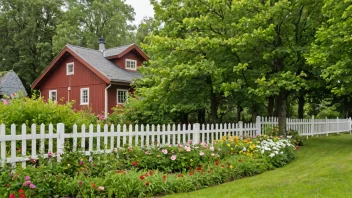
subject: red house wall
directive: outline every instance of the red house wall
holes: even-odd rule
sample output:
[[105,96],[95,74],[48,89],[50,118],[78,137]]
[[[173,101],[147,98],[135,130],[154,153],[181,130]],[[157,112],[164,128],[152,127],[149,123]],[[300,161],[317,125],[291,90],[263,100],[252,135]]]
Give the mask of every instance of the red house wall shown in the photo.
[[[75,100],[75,104],[73,106],[74,109],[79,110],[87,108],[87,106],[92,107],[93,112],[97,114],[104,112],[105,93],[105,89],[107,85],[104,81],[89,69],[71,55],[69,54],[61,60],[51,74],[48,74],[45,79],[43,79],[39,88],[44,99],[48,99],[49,95],[49,90],[57,90],[58,103],[64,104],[67,101]],[[89,105],[80,105],[80,88],[89,88]],[[74,75],[66,75],[66,64],[74,61]],[[71,87],[71,90],[68,90],[68,87]]]
[[[137,66],[141,66],[145,60],[134,50],[131,51],[122,57],[121,58],[113,59],[112,61],[118,66],[123,69],[126,69],[125,63],[126,64],[125,60],[128,59],[136,60],[137,62]],[[134,71],[132,70],[127,70],[130,71]]]

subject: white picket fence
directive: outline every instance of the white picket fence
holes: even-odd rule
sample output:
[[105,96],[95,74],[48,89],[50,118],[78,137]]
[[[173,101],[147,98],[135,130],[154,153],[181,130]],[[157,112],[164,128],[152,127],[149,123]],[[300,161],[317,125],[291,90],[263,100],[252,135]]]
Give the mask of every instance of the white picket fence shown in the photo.
[[[33,124],[29,128],[24,124],[19,128],[15,125],[11,125],[11,129],[7,130],[4,124],[0,125],[0,156],[1,164],[10,163],[14,166],[19,162],[25,167],[29,159],[38,159],[38,156],[48,157],[48,153],[52,153],[57,156],[57,160],[61,160],[61,155],[64,150],[65,143],[69,142],[73,151],[79,150],[87,155],[94,153],[110,153],[115,149],[125,146],[152,147],[158,145],[173,145],[189,143],[202,143],[211,144],[222,137],[227,135],[244,137],[254,137],[265,133],[265,128],[277,126],[278,122],[277,118],[265,118],[257,117],[256,123],[243,123],[243,122],[228,124],[210,124],[168,125],[138,125],[132,126],[120,125],[88,126],[82,125],[79,132],[77,124],[73,126],[73,131],[69,133],[65,133],[65,125],[61,123],[55,126],[51,124],[47,126],[41,124],[38,130],[37,125]],[[351,119],[319,119],[310,119],[287,119],[287,129],[293,129],[299,131],[301,135],[309,136],[321,134],[325,134],[351,131]]]

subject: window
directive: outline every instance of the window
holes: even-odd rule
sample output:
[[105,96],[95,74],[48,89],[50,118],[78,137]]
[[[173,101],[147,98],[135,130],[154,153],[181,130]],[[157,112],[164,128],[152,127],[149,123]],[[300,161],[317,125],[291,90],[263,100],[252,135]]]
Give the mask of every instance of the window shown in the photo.
[[81,88],[80,95],[80,104],[83,105],[88,105],[89,103],[89,88]]
[[137,61],[135,60],[126,59],[126,69],[132,70],[136,70],[137,68]]
[[127,101],[128,91],[129,90],[125,90],[119,89],[117,91],[117,104],[121,104]]
[[55,102],[57,102],[57,90],[49,90],[49,99],[50,99]]
[[67,63],[66,68],[67,75],[73,75],[74,73],[74,62],[70,62],[72,63]]

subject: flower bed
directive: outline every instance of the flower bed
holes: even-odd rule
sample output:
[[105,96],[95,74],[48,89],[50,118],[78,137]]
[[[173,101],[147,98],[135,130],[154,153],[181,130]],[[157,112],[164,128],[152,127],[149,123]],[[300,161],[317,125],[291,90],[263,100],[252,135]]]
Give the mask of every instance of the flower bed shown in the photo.
[[246,139],[242,140],[237,137],[227,137],[215,142],[214,146],[205,144],[193,145],[173,145],[151,148],[128,148],[116,149],[113,153],[95,154],[90,157],[82,155],[78,152],[64,152],[61,162],[57,162],[53,155],[48,159],[32,160],[33,165],[23,169],[18,166],[13,173],[9,167],[2,168],[0,175],[0,194],[13,198],[18,197],[144,197],[191,191],[219,184],[239,178],[249,176],[282,166],[295,158],[294,146],[289,139],[272,138],[264,136],[253,139]]

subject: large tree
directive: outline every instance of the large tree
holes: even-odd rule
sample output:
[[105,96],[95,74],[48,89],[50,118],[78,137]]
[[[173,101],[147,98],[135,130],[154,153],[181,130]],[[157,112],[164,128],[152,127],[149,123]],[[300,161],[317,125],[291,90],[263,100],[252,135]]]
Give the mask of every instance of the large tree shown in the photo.
[[312,46],[311,50],[307,57],[310,64],[314,65],[314,68],[320,71],[320,75],[326,80],[327,86],[335,96],[334,101],[342,101],[345,112],[345,116],[351,116],[352,108],[352,99],[351,95],[352,91],[352,45],[352,1],[342,1],[326,0],[323,9],[323,13],[326,20],[321,26],[316,35],[316,39]]
[[[297,0],[293,1],[285,0],[274,1],[256,0],[231,1],[223,0],[201,0],[197,1],[187,0],[178,1],[164,0],[159,2],[152,1],[155,8],[155,20],[164,25],[163,29],[149,37],[149,44],[144,46],[154,59],[146,69],[146,81],[153,81],[155,84],[148,82],[150,87],[141,89],[145,93],[154,88],[154,94],[164,92],[175,100],[168,100],[163,96],[159,101],[169,105],[184,104],[186,98],[194,102],[195,109],[200,107],[196,104],[203,104],[203,108],[209,108],[212,122],[217,122],[220,113],[219,108],[223,103],[233,105],[239,110],[244,106],[250,109],[253,117],[262,113],[264,104],[266,99],[274,99],[279,113],[279,124],[280,132],[284,133],[286,125],[287,109],[287,99],[292,94],[309,88],[307,82],[311,74],[303,56],[307,51],[314,38],[315,32],[319,24],[321,1],[309,0]],[[196,95],[189,92],[193,86],[198,86],[198,91]],[[186,86],[178,86],[178,80],[189,83]],[[178,88],[178,93],[171,89],[172,85]],[[176,100],[180,95],[183,100]],[[158,96],[149,94],[150,98]],[[268,105],[271,109],[275,105]]]
[[30,93],[29,86],[38,76],[53,57],[52,52],[52,38],[55,33],[56,26],[60,22],[62,1],[58,0],[4,0],[0,0],[0,66],[0,70],[13,70],[19,75],[27,89],[28,93]]
[[122,0],[65,0],[65,9],[63,20],[57,28],[53,44],[55,52],[61,50],[66,43],[74,44],[85,47],[93,48],[97,48],[98,46],[97,42],[99,37],[104,37],[108,47],[114,47],[133,42],[134,37],[131,31],[135,29],[135,26],[131,23],[134,19],[134,12],[133,8]]

